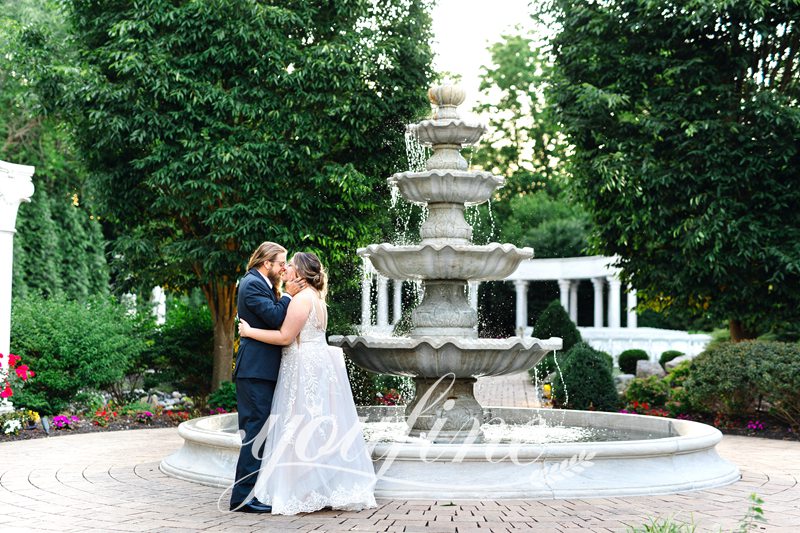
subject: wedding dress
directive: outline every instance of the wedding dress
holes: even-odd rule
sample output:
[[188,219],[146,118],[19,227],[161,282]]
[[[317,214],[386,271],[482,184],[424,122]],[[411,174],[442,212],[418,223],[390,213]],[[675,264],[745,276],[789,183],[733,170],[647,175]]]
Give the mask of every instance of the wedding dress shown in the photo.
[[360,510],[376,506],[374,495],[375,473],[357,415],[341,349],[328,346],[325,336],[326,311],[322,300],[316,299],[309,316],[297,339],[284,349],[269,422],[262,463],[253,493],[261,502],[272,505],[272,513],[286,515],[316,511],[326,507],[347,510]]

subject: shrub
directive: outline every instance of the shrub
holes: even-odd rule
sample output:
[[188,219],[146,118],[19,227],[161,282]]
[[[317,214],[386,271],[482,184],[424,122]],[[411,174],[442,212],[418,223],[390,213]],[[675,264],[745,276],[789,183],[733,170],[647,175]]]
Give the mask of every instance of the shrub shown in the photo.
[[558,300],[554,300],[545,308],[539,316],[535,324],[533,331],[537,338],[544,339],[551,337],[558,337],[562,339],[563,343],[562,350],[567,353],[573,346],[582,341],[582,338],[579,331],[566,312]]
[[209,409],[215,410],[221,408],[228,412],[237,411],[236,388],[235,384],[229,381],[226,381],[221,383],[219,388],[209,395],[207,404]]
[[800,428],[800,345],[793,343],[753,341],[739,343],[739,348],[747,353],[748,360],[755,364],[756,369],[754,382],[763,399],[770,407],[770,413],[788,423],[796,430]]
[[684,355],[684,353],[676,350],[667,350],[661,354],[659,359],[659,363],[666,371],[666,363],[676,358]]
[[649,356],[644,350],[638,349],[629,349],[631,350],[626,350],[619,354],[618,360],[618,364],[621,372],[627,374],[635,374],[637,362],[640,360],[649,360]]
[[664,379],[672,388],[678,387],[682,387],[691,374],[692,362],[693,361],[689,360],[680,363],[671,370],[669,372]]
[[618,409],[619,399],[610,370],[604,357],[585,343],[578,343],[565,355],[561,375],[554,380],[552,392],[554,404],[558,407],[562,407],[572,409],[614,411]]
[[689,394],[692,406],[702,411],[708,411],[728,415],[741,414],[750,411],[758,397],[756,388],[755,363],[751,358],[751,343],[737,343],[723,342],[710,347],[693,359],[690,374],[684,385]]
[[649,404],[651,407],[664,406],[669,398],[670,388],[668,383],[657,376],[650,376],[646,378],[636,378],[630,381],[625,392],[625,398],[628,402],[632,402],[636,401]]
[[[546,339],[550,337],[560,337],[563,342],[562,351],[548,353],[530,372],[531,376],[543,378],[555,372],[562,364],[565,355],[573,346],[582,341],[581,334],[558,300],[553,300],[540,314],[535,324],[533,332],[539,339]],[[558,356],[558,365],[555,363]]]
[[210,393],[213,367],[213,325],[207,305],[194,305],[189,298],[181,298],[171,301],[167,311],[166,322],[161,326],[153,330],[148,349],[142,356],[140,364],[143,368],[156,370],[145,382],[144,388],[148,389],[166,383],[191,396],[204,396]]
[[[405,404],[409,403],[413,400],[415,393],[415,385],[412,378],[405,376],[397,376],[386,374],[373,374],[373,383],[377,392],[379,392],[385,397],[387,393],[393,391],[399,396],[395,403]],[[379,400],[379,403],[386,403],[384,402]]]
[[45,415],[54,415],[67,408],[80,389],[106,387],[123,378],[131,364],[143,351],[144,343],[139,334],[140,323],[127,315],[124,307],[108,299],[93,299],[85,303],[74,302],[58,295],[45,299],[38,295],[15,300],[13,308],[11,343],[16,353],[23,356],[36,372],[36,378],[29,381],[14,399],[17,405],[38,411]]

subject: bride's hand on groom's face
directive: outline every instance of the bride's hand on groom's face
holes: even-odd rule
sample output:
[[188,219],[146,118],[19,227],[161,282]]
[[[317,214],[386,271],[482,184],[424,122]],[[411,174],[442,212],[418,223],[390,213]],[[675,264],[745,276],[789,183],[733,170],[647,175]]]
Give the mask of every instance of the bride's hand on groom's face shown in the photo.
[[285,282],[284,286],[285,290],[289,295],[293,296],[295,295],[306,287],[306,283],[305,280],[297,278],[298,279],[289,280]]

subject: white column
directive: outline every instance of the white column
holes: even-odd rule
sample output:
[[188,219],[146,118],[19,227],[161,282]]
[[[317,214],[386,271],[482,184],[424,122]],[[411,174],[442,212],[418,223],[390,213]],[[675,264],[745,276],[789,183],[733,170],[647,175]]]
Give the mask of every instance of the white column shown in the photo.
[[402,315],[402,288],[403,280],[393,280],[393,309],[392,326],[398,323]]
[[579,280],[575,280],[570,283],[569,300],[569,316],[573,323],[577,325],[578,313],[578,306],[577,297]]
[[636,291],[637,290],[628,285],[627,300],[627,328],[637,328],[637,315],[636,311],[637,301],[637,295]]
[[523,336],[528,323],[527,310],[527,290],[529,282],[524,280],[516,280],[514,283],[516,291],[516,331],[519,336]]
[[592,278],[592,282],[594,290],[594,317],[593,326],[597,328],[602,327],[604,323],[603,318],[603,289],[605,281],[603,278]]
[[569,312],[569,292],[571,281],[563,279],[559,279],[558,283],[560,295],[560,302],[565,311]]
[[[33,166],[18,165],[0,161],[0,362],[2,366],[0,370],[0,379],[4,376],[8,369],[8,357],[10,349],[13,255],[13,239],[16,232],[16,220],[19,206],[21,202],[30,202],[30,198],[34,192],[32,177],[35,171]],[[14,408],[9,400],[2,400],[0,404],[0,412],[5,412]]]
[[161,286],[157,286],[152,289],[151,296],[152,311],[155,318],[155,322],[157,325],[161,325],[165,323],[166,311],[166,297],[162,287]]
[[371,326],[371,292],[372,282],[370,274],[365,273],[362,279],[362,290],[361,313],[361,327],[367,327]]
[[478,297],[479,281],[468,281],[468,297],[471,308],[477,311],[478,307]]
[[378,274],[377,277],[377,326],[388,326],[388,279],[382,275]]
[[620,328],[621,283],[619,279],[610,276],[606,278],[609,283],[608,312],[608,327],[613,328]]

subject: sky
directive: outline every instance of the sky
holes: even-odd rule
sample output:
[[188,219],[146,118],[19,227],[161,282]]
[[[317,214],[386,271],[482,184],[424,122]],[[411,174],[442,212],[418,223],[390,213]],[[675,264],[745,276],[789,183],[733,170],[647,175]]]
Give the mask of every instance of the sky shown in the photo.
[[435,61],[434,68],[438,71],[446,71],[463,76],[460,83],[466,92],[466,100],[459,109],[462,116],[469,116],[469,110],[477,103],[480,66],[490,64],[490,56],[487,49],[490,44],[499,40],[503,33],[510,33],[515,25],[519,24],[531,28],[528,5],[531,0],[439,0],[432,13],[433,24]]

